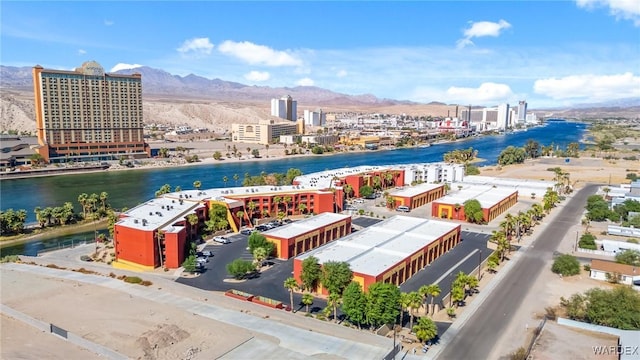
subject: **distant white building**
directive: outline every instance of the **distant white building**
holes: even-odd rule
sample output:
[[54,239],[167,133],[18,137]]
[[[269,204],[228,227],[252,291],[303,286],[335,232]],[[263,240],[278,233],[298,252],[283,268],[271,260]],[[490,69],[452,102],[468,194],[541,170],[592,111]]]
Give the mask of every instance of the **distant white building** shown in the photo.
[[521,123],[521,124],[525,123],[526,119],[527,107],[527,102],[525,101],[519,101],[518,107],[517,110],[517,123]]
[[307,126],[325,126],[326,124],[326,113],[325,113],[320,109],[316,111],[304,110],[304,124]]
[[396,168],[404,170],[404,184],[411,184],[415,182],[431,183],[452,182],[459,182],[464,180],[464,165],[460,164],[452,164],[441,162],[436,163],[421,163],[415,164],[397,165]]
[[293,100],[288,94],[280,99],[271,99],[271,115],[284,119],[292,121],[297,121],[297,101]]
[[497,111],[498,111],[497,116],[496,129],[501,131],[507,129],[511,126],[510,121],[510,117],[509,104],[501,104],[500,106],[499,104]]

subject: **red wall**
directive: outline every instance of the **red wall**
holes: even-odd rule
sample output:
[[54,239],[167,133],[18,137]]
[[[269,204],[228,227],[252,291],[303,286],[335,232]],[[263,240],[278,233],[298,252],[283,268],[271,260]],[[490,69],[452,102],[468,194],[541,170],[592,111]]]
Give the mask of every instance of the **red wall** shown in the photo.
[[153,232],[148,230],[136,229],[116,225],[114,231],[116,254],[116,259],[120,259],[133,262],[141,265],[157,267],[158,266],[156,254],[157,242],[154,238]]
[[176,233],[165,233],[165,260],[164,267],[172,269],[179,268],[184,261],[185,257],[186,234],[186,230],[184,229]]

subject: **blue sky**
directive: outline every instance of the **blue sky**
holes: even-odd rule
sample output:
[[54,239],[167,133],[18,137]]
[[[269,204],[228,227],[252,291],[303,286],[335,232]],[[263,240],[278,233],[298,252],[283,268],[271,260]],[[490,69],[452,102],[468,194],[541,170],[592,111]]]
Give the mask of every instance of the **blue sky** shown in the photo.
[[349,94],[372,94],[378,97],[423,102],[437,101],[487,106],[527,99],[530,108],[558,106],[640,96],[640,0],[569,0],[563,1],[358,1],[219,2],[209,1],[185,2],[158,1],[124,2],[69,1],[61,2],[1,1],[0,65],[31,66],[39,64],[47,68],[72,69],[89,60],[96,60],[108,71],[144,65],[184,76],[190,74],[259,86],[288,87],[311,85]]

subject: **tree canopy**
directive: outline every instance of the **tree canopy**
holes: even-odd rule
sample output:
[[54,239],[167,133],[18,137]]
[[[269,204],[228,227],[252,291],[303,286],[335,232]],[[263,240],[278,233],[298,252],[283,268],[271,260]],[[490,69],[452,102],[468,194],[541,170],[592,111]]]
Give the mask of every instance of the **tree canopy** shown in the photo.
[[626,286],[620,286],[610,290],[598,288],[594,288],[587,291],[583,294],[574,294],[569,299],[561,298],[561,304],[566,310],[569,318],[575,320],[593,324],[612,327],[624,330],[640,330],[640,293]]
[[464,202],[464,211],[466,219],[470,222],[479,224],[484,222],[484,214],[480,202],[476,199],[471,199]]
[[525,149],[519,147],[509,146],[499,154],[498,159],[498,165],[507,165],[523,163],[526,157]]
[[366,321],[366,307],[367,301],[366,296],[363,292],[359,283],[355,282],[351,282],[344,290],[343,295],[342,311],[352,323],[356,323],[359,327]]
[[557,257],[554,261],[552,268],[552,272],[566,276],[577,275],[580,271],[580,264],[578,260],[573,256],[568,254],[564,254]]
[[394,323],[396,318],[399,314],[400,310],[400,290],[395,284],[377,282],[369,286],[366,305],[366,319],[368,324],[374,327],[378,327],[384,324],[390,324]]
[[322,270],[320,266],[317,258],[310,256],[302,261],[302,269],[300,275],[303,287],[307,290],[311,291],[316,288],[321,278],[322,274]]
[[323,272],[321,281],[324,287],[331,293],[335,293],[341,295],[343,291],[352,281],[353,275],[348,263],[345,262],[329,261],[323,264],[322,268]]
[[630,250],[625,250],[617,254],[616,253],[615,259],[617,263],[618,263],[635,266],[640,266],[640,251],[636,250],[628,249]]

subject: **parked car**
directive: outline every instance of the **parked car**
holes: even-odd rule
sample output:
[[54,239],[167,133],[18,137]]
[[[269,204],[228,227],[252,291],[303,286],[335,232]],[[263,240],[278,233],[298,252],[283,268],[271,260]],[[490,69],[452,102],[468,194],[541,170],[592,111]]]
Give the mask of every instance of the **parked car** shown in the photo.
[[240,231],[241,234],[246,235],[250,235],[252,232],[252,230],[248,228],[245,228]]
[[197,252],[196,253],[196,257],[202,257],[204,256],[203,252],[199,251]]
[[410,212],[410,208],[407,206],[398,206],[396,209],[396,211],[403,212]]
[[263,225],[257,225],[255,229],[259,231],[266,231],[270,229],[267,226]]
[[213,257],[214,255],[211,251],[207,250],[206,250],[202,252],[203,256],[206,257]]
[[224,244],[229,244],[230,242],[230,240],[223,236],[215,236],[213,239],[213,241]]
[[209,261],[208,258],[204,257],[197,257],[196,260],[197,263],[203,263],[203,264]]
[[344,210],[357,211],[358,209],[358,208],[352,205],[348,205],[346,206],[345,206]]
[[288,224],[294,222],[290,219],[288,218],[284,218],[286,219],[283,219],[283,223]]
[[361,198],[357,198],[352,201],[355,203],[364,203],[365,201],[365,200]]

